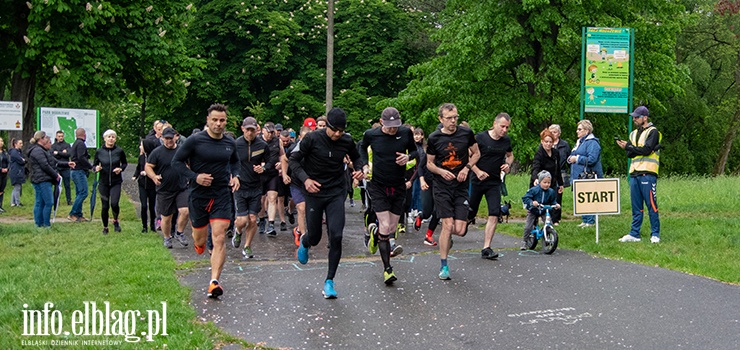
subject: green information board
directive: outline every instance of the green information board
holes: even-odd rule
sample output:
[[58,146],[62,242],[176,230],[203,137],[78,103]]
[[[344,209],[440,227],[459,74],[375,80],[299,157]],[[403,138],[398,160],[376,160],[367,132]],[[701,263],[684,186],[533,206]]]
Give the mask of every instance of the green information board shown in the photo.
[[633,31],[629,28],[615,28],[589,27],[583,29],[583,41],[581,99],[581,112],[602,113],[612,113],[625,114],[630,112],[632,71]]

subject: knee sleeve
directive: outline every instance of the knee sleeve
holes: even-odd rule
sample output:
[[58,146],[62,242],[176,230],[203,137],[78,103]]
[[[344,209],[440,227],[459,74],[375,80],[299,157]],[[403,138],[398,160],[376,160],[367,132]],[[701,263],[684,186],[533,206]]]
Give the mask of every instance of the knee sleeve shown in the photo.
[[379,233],[378,235],[380,240],[385,241],[386,241],[390,240],[391,236],[390,234],[381,234]]

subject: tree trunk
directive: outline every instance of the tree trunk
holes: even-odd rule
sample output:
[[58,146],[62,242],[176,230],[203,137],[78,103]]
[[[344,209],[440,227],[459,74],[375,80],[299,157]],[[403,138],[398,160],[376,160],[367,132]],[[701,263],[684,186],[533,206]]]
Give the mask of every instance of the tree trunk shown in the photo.
[[[738,129],[740,129],[740,111],[736,111],[730,123],[724,138],[717,161],[713,170],[713,175],[716,176],[724,174],[731,149],[734,141],[738,134]],[[737,54],[738,61],[735,73],[735,81],[740,81],[740,50]],[[738,98],[740,98],[740,92],[738,92]]]
[[328,8],[327,17],[328,21],[327,34],[327,54],[326,65],[327,63],[326,72],[326,114],[332,109],[333,91],[333,66],[334,32],[334,0],[328,0]]
[[23,127],[21,132],[13,131],[9,131],[9,138],[20,138],[27,143],[33,135],[36,127],[35,118],[35,106],[34,102],[35,96],[35,83],[36,85],[35,68],[29,72],[27,77],[23,77],[23,73],[15,72],[12,77],[11,88],[11,100],[22,102],[23,106],[22,114],[23,116]]

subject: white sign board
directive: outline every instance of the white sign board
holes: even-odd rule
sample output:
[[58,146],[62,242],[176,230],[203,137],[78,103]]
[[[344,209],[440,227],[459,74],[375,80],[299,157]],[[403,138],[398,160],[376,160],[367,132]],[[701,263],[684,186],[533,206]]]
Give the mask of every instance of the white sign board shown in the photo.
[[75,130],[79,128],[84,128],[86,132],[86,144],[87,148],[97,148],[99,115],[97,110],[72,109],[40,107],[37,114],[39,129],[44,131],[53,138],[58,130],[64,131],[65,135],[65,141],[71,144],[75,141]]
[[22,102],[4,101],[0,101],[0,130],[9,130],[22,131],[23,123],[23,106]]
[[598,215],[608,214],[616,215],[620,214],[620,178],[609,178],[607,179],[592,179],[574,180],[572,185],[573,191],[574,215],[578,216],[585,215]]

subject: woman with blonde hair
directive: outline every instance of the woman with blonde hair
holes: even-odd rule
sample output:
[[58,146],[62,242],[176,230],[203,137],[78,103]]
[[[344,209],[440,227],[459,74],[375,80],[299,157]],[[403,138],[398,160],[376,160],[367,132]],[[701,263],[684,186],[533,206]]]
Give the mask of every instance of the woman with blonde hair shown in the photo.
[[116,145],[117,135],[115,131],[108,129],[103,135],[104,141],[104,145],[96,151],[93,163],[93,170],[100,173],[98,190],[99,190],[102,205],[101,212],[101,217],[103,224],[103,228],[102,232],[104,236],[109,233],[108,225],[109,215],[108,210],[112,208],[113,218],[113,223],[115,232],[121,232],[121,228],[118,220],[118,216],[120,211],[119,203],[120,199],[122,179],[122,173],[125,169],[127,165],[125,153],[121,148]]
[[31,168],[31,182],[33,186],[35,194],[35,202],[33,211],[35,224],[38,227],[50,227],[50,217],[52,208],[54,204],[53,188],[51,184],[58,183],[61,177],[57,171],[57,161],[49,151],[52,143],[49,136],[43,131],[37,131],[31,140],[31,146],[29,147],[28,156]]

